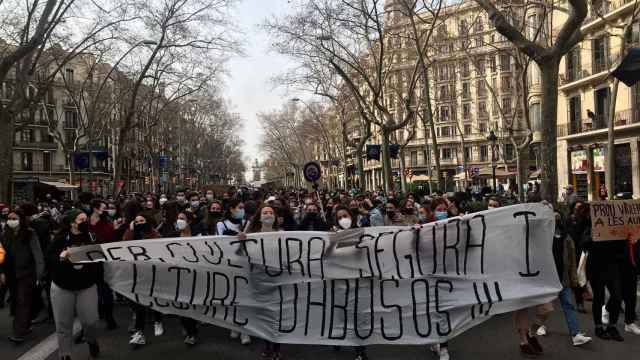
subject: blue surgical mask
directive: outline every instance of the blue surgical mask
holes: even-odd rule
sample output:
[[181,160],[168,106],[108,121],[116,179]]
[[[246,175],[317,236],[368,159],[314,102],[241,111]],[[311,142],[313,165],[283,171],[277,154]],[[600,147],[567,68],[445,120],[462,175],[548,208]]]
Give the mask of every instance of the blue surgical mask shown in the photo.
[[436,220],[443,220],[448,218],[448,213],[445,211],[436,211],[435,214]]
[[244,209],[240,209],[233,214],[233,218],[237,220],[243,220],[245,216],[245,211]]

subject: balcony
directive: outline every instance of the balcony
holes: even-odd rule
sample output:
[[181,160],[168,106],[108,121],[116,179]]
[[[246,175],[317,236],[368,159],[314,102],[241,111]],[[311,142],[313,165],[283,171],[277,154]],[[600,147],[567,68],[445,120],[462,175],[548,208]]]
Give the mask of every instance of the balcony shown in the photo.
[[23,141],[16,141],[15,145],[14,146],[15,149],[25,149],[48,150],[56,150],[58,149],[58,145],[54,142],[49,142],[35,141],[31,142]]
[[592,68],[592,73],[595,74],[599,74],[597,73],[608,71],[610,66],[611,66],[611,61],[609,58],[605,57],[606,58],[597,58],[593,59]]
[[621,8],[634,3],[634,0],[620,0],[612,1],[605,0],[601,1],[594,1],[590,7],[589,12],[584,22],[587,25],[598,20],[602,20],[602,18],[608,19],[612,13]]
[[[603,115],[598,114],[592,118],[582,119],[582,121],[569,124],[564,124],[558,125],[557,132],[557,137],[564,137],[572,135],[582,134],[597,130],[606,129],[608,126],[608,119]],[[616,113],[614,120],[614,125],[617,127],[630,125],[640,123],[640,109],[627,109]]]

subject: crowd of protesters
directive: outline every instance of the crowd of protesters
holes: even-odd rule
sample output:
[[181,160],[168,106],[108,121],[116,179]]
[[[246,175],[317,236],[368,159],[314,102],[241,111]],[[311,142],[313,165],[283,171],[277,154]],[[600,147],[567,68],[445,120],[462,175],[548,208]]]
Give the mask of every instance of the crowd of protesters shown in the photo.
[[[29,337],[32,327],[47,321],[55,322],[60,359],[71,359],[73,343],[86,342],[92,358],[100,355],[99,338],[101,329],[112,331],[120,328],[113,314],[117,296],[105,282],[101,264],[73,264],[68,259],[68,248],[90,244],[134,240],[215,235],[245,236],[250,233],[277,231],[338,231],[362,227],[420,225],[483,210],[504,206],[504,199],[486,196],[482,201],[473,201],[463,193],[428,196],[381,191],[360,193],[343,191],[329,192],[293,191],[245,191],[233,189],[219,195],[211,191],[178,191],[173,194],[134,194],[103,198],[88,193],[80,194],[78,202],[58,201],[49,195],[35,203],[22,203],[15,206],[0,205],[0,307],[4,308],[6,302],[13,318],[13,329],[7,340],[19,345]],[[579,327],[577,312],[586,313],[585,299],[591,300],[595,336],[603,340],[624,341],[618,326],[619,316],[624,313],[623,331],[628,334],[640,335],[640,329],[636,324],[637,277],[640,261],[636,239],[620,239],[626,241],[592,242],[589,204],[570,194],[563,205],[555,208],[556,222],[553,243],[553,254],[559,278],[563,287],[557,298],[566,320],[571,345],[581,346],[592,341]],[[514,312],[514,331],[522,354],[537,356],[544,353],[539,337],[547,335],[546,319],[553,310],[553,303]],[[136,349],[147,344],[145,330],[148,320],[153,322],[153,336],[164,336],[164,316],[156,310],[128,301],[131,312],[130,345]],[[198,322],[189,318],[180,318],[186,346],[194,346],[199,342]],[[265,342],[262,359],[282,359],[280,344]],[[586,271],[589,282],[587,286],[579,286],[576,278],[578,262],[584,255],[587,260]],[[447,342],[431,348],[441,360],[448,360],[450,356]],[[253,341],[248,334],[232,331],[229,336],[244,345]],[[373,356],[363,346],[354,349],[354,358],[362,360]],[[74,338],[73,326],[76,317],[83,328],[81,335]]]

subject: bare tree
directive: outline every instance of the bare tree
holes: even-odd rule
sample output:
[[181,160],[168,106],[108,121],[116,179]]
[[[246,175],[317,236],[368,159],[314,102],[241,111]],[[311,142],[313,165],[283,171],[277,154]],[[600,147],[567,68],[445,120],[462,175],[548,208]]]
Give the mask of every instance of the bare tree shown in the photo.
[[[542,196],[549,201],[555,201],[558,195],[557,162],[556,146],[557,142],[558,75],[561,58],[583,39],[584,35],[581,27],[587,15],[588,8],[586,0],[568,0],[567,18],[557,34],[553,37],[547,36],[540,41],[530,40],[522,31],[512,24],[507,14],[514,9],[509,2],[502,3],[498,5],[488,0],[473,0],[486,11],[496,30],[514,44],[521,51],[533,60],[539,66],[541,74],[542,100],[542,153],[543,177]],[[538,3],[542,15],[541,20],[550,22],[553,3]]]

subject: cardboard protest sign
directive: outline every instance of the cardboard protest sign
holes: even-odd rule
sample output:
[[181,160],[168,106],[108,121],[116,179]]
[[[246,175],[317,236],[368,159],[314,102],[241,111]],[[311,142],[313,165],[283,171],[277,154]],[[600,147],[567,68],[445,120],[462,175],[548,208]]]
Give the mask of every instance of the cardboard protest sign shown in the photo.
[[620,240],[635,239],[640,238],[640,200],[615,200],[613,201],[601,201],[590,203],[592,227],[592,237],[594,241]]
[[538,204],[523,204],[441,221],[420,227],[384,227],[347,230],[339,233],[309,232],[282,232],[249,234],[246,240],[224,236],[144,240],[106,244],[70,249],[73,262],[105,261],[106,281],[114,290],[135,301],[164,313],[188,317],[280,343],[351,345],[387,344],[429,344],[443,342],[496,315],[548,302],[555,298],[561,289],[552,254],[552,242],[555,218],[548,207]]

